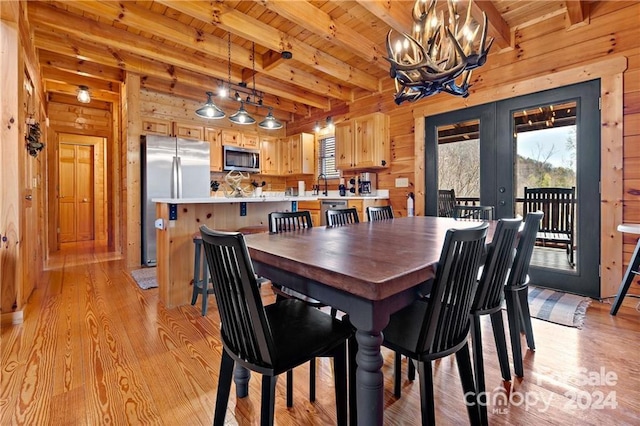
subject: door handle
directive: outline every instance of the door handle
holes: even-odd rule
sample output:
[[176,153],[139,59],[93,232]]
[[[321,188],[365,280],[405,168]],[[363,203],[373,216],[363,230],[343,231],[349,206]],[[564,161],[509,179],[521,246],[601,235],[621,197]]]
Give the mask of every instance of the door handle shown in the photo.
[[32,200],[33,196],[32,198],[32,195],[26,195],[25,198],[27,200]]
[[88,202],[88,199],[87,198],[83,198],[82,202],[83,201],[84,202]]

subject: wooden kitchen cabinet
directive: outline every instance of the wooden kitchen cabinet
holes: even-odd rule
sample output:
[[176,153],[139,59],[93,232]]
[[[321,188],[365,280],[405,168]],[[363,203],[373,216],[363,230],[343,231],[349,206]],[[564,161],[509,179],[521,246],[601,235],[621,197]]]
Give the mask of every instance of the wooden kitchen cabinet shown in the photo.
[[205,140],[209,142],[210,146],[210,171],[215,172],[223,172],[223,156],[222,143],[221,130],[214,128],[205,128]]
[[280,152],[281,142],[278,138],[262,136],[260,140],[260,148],[261,174],[268,175],[280,175],[280,170],[281,154]]
[[336,168],[340,170],[361,169],[377,169],[389,167],[390,158],[389,117],[382,113],[377,112],[356,118],[350,121],[337,124],[335,128],[336,148]]
[[257,133],[242,133],[241,143],[241,147],[247,148],[250,149],[259,149],[260,147],[260,141]]
[[370,206],[384,206],[388,205],[388,199],[378,199],[373,197],[370,199],[366,199],[348,200],[347,206],[350,208],[356,208],[358,215],[361,222],[367,222],[366,208]]
[[314,134],[302,133],[281,140],[281,174],[287,175],[310,174],[314,174],[314,158],[315,138]]
[[235,146],[240,147],[242,139],[240,131],[222,129],[221,133],[222,145],[225,146]]
[[172,126],[172,122],[168,120],[157,119],[153,118],[142,118],[142,128],[143,134],[150,135],[156,135],[171,136]]
[[205,140],[204,131],[204,127],[194,124],[177,122],[173,122],[173,136],[180,138],[199,140]]
[[321,217],[321,210],[320,201],[319,200],[315,201],[298,201],[298,211],[309,211],[312,220],[313,226],[321,226],[322,222]]

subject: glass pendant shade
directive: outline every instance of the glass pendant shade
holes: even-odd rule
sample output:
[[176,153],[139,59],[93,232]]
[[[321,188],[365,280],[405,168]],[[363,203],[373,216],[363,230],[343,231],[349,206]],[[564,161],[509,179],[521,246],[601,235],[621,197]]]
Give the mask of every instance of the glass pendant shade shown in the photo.
[[77,100],[82,103],[89,103],[91,100],[90,94],[87,86],[82,85],[81,87],[80,85],[77,94]]
[[213,93],[211,92],[206,92],[207,96],[207,102],[200,108],[196,110],[196,115],[203,118],[210,119],[220,119],[225,117],[227,115],[223,111],[214,104],[212,99]]
[[238,111],[229,117],[229,120],[234,123],[243,125],[254,124],[256,120],[248,114],[248,113],[244,108],[244,102],[241,102],[241,105]]
[[268,114],[262,122],[260,122],[258,126],[263,129],[268,129],[266,130],[275,129],[281,129],[284,125],[274,117],[272,113],[272,108],[269,108],[269,110]]

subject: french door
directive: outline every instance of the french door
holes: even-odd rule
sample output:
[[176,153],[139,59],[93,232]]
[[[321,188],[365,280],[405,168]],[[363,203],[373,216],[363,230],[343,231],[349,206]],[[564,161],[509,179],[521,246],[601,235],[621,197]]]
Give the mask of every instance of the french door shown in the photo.
[[522,215],[522,200],[524,187],[575,187],[576,197],[574,225],[573,262],[566,255],[566,248],[539,243],[534,251],[529,274],[532,284],[599,298],[600,220],[600,144],[599,81],[593,81],[477,106],[426,118],[425,132],[426,198],[425,211],[427,215],[437,215],[437,189],[455,189],[457,198],[463,202],[494,206],[496,219]]

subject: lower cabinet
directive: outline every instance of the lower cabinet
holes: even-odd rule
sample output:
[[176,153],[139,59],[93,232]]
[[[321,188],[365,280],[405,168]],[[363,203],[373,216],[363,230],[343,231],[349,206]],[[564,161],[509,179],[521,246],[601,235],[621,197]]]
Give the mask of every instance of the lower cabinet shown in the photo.
[[389,200],[385,199],[379,199],[374,198],[370,199],[362,199],[348,200],[348,208],[356,208],[359,218],[361,222],[367,222],[366,208],[370,206],[384,206],[388,205]]
[[322,222],[321,218],[320,201],[298,201],[298,211],[305,211],[305,210],[309,211],[312,219],[313,226],[321,226]]

